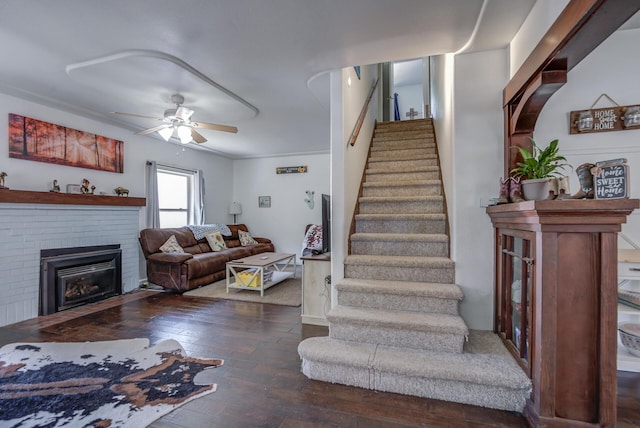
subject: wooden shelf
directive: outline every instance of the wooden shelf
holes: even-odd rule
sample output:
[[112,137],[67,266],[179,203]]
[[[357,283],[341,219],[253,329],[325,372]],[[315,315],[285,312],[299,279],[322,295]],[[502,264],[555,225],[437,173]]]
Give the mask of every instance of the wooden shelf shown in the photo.
[[20,190],[0,189],[0,203],[50,204],[77,205],[127,206],[134,206],[141,207],[146,206],[146,198],[83,194],[76,194],[49,192],[25,191]]

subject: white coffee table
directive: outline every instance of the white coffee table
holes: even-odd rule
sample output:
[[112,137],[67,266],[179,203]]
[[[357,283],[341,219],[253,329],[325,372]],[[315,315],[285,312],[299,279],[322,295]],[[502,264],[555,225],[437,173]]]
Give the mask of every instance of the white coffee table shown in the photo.
[[[237,289],[259,291],[262,297],[266,289],[283,281],[288,278],[295,277],[296,263],[296,255],[293,253],[279,253],[267,252],[239,259],[232,260],[226,263],[226,288],[228,293],[230,289]],[[253,269],[252,275],[245,279],[239,277],[238,274],[246,269]],[[269,281],[263,281],[265,271],[271,271],[272,275]],[[257,281],[257,286],[249,286],[255,278]]]

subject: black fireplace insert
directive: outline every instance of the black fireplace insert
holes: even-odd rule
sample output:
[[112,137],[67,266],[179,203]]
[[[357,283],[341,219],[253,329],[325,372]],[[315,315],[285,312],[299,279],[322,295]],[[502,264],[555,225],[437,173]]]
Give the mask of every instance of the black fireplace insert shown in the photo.
[[39,315],[46,315],[105,299],[122,293],[121,254],[120,244],[108,245],[41,250],[40,298]]

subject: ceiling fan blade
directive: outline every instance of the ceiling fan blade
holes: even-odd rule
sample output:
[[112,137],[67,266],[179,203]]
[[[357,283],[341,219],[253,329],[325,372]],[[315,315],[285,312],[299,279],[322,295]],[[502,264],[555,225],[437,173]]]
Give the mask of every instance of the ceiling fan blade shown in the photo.
[[136,135],[146,135],[172,126],[172,124],[165,124],[161,125],[144,130],[137,132]]
[[192,127],[191,132],[191,134],[194,141],[199,144],[203,143],[207,141],[208,140],[194,129]]
[[179,106],[176,110],[175,116],[180,119],[184,121],[189,121],[190,118],[194,112],[194,110],[185,107]]
[[156,117],[143,115],[133,114],[129,113],[117,112],[110,112],[113,114],[129,116],[143,118],[159,120],[163,120]]
[[237,127],[224,125],[202,122],[191,122],[190,125],[194,127],[214,130],[233,133],[237,133],[238,131]]

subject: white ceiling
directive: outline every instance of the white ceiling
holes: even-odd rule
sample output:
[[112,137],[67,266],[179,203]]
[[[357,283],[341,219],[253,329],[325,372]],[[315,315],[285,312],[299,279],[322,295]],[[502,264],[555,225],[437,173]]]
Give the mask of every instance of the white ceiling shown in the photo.
[[[185,97],[185,105],[195,110],[192,120],[236,126],[240,131],[236,134],[205,130],[201,132],[209,141],[203,145],[206,149],[234,158],[325,152],[329,150],[328,76],[324,72],[349,66],[403,60],[457,51],[468,43],[479,20],[478,31],[466,51],[478,51],[505,47],[519,28],[536,0],[109,0],[58,0],[54,1],[0,0],[0,91],[128,129],[133,133],[157,125],[156,121],[110,114],[116,111],[159,117],[171,106],[169,99],[177,91]],[[216,84],[235,94],[236,99],[217,89]],[[158,138],[155,133],[145,138]]]

